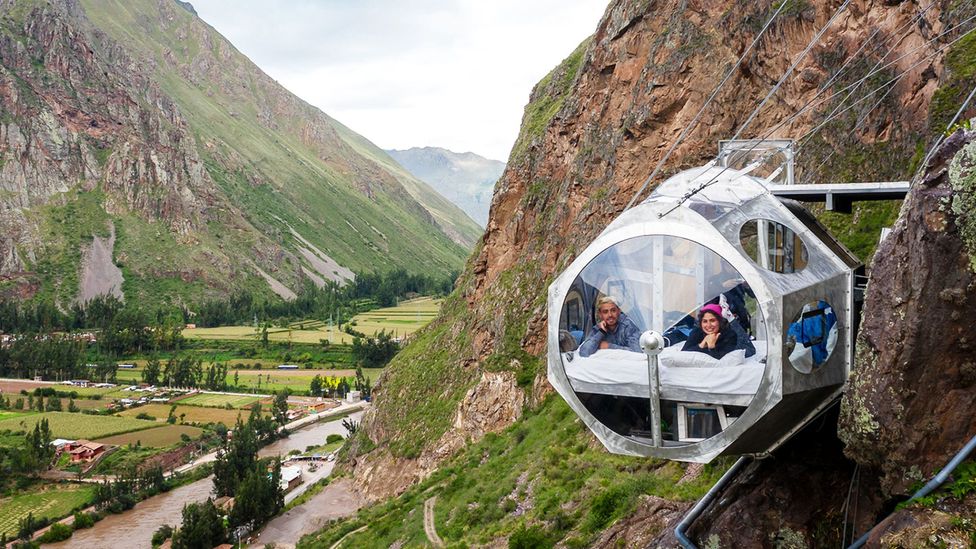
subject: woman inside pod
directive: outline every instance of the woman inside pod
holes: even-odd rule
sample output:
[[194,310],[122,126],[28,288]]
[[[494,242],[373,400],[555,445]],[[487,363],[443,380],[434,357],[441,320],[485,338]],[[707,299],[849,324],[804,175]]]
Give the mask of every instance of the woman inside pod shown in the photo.
[[701,307],[697,319],[697,325],[691,332],[681,351],[702,352],[716,359],[721,359],[729,353],[738,350],[744,350],[745,358],[755,354],[755,348],[749,337],[736,321],[731,323],[724,317],[722,307],[717,304],[708,304]]

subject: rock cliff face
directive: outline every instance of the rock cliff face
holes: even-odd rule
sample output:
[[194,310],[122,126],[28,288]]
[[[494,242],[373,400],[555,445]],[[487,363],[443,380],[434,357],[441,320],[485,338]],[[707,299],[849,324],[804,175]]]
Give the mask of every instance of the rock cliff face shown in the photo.
[[[124,271],[123,293],[149,305],[227,293],[238,288],[292,296],[307,281],[346,280],[356,271],[403,267],[415,272],[447,274],[457,269],[481,230],[457,208],[403,170],[381,150],[276,84],[184,5],[170,0],[138,0],[134,2],[4,0],[0,2],[0,228],[0,294],[51,299],[62,307],[87,294],[79,289],[83,253],[95,237],[108,237],[110,225],[119,232],[109,256]],[[166,284],[179,290],[160,296],[157,285]]]
[[[624,207],[670,145],[773,12],[767,3],[615,1],[610,4],[594,35],[535,87],[525,112],[521,134],[494,196],[487,230],[442,317],[399,358],[382,381],[366,432],[375,450],[357,455],[359,467],[382,461],[419,478],[430,468],[420,464],[451,425],[450,419],[466,388],[474,385],[484,370],[512,369],[526,391],[540,370],[545,340],[545,289],[550,282]],[[903,473],[914,463],[930,474],[932,463],[944,457],[943,444],[972,432],[972,418],[961,419],[930,445],[921,440],[942,427],[939,419],[914,423],[925,402],[887,409],[893,396],[921,393],[917,377],[932,367],[930,395],[950,397],[934,408],[960,410],[973,393],[965,390],[970,368],[958,351],[901,347],[896,340],[950,333],[970,342],[968,333],[958,333],[951,315],[970,306],[968,265],[957,235],[925,236],[926,226],[949,228],[951,201],[939,212],[911,214],[914,197],[903,210],[902,236],[890,237],[878,259],[872,291],[895,285],[903,292],[870,299],[854,389],[845,402],[845,438],[855,462],[843,457],[835,420],[810,439],[801,437],[784,450],[786,459],[757,465],[737,493],[742,505],[717,509],[694,531],[702,542],[751,516],[753,531],[741,539],[722,538],[722,545],[808,546],[841,539],[844,521],[840,506],[857,462],[863,475],[860,516],[848,517],[849,532],[868,526],[894,493],[904,493]],[[759,137],[812,100],[833,75],[841,73],[830,89],[841,89],[883,58],[897,61],[868,85],[871,89],[904,73],[891,87],[810,135],[837,103],[836,99],[808,112],[772,135],[800,139],[799,180],[864,181],[909,178],[931,136],[941,131],[973,84],[972,42],[965,40],[940,51],[958,32],[929,45],[928,40],[974,13],[972,6],[938,1],[918,19],[919,6],[910,2],[855,1],[826,32],[742,137]],[[840,4],[796,3],[784,11],[666,166],[666,173],[701,164],[714,155],[717,140],[730,137]],[[963,270],[949,277],[951,284],[927,294],[945,279],[923,280],[923,273],[937,270],[924,255],[907,258],[932,242],[942,242],[935,265]],[[878,227],[893,219],[878,219],[877,210],[860,207],[842,223],[862,229],[868,241],[876,241]],[[408,399],[437,395],[451,404],[418,414],[406,405]],[[885,315],[898,297],[903,318],[892,329]],[[374,496],[390,495],[395,489],[362,480]],[[871,37],[867,59],[844,63]],[[925,313],[906,304],[932,302]],[[903,426],[881,435],[882,423]],[[885,371],[904,372],[903,379],[886,378]],[[920,329],[912,323],[925,320],[934,326]],[[921,266],[895,276],[907,264]],[[880,478],[869,471],[890,467]],[[910,370],[894,364],[914,360]],[[411,381],[422,375],[429,387]],[[662,511],[652,505],[647,512],[656,516]],[[861,251],[870,260],[871,244]]]

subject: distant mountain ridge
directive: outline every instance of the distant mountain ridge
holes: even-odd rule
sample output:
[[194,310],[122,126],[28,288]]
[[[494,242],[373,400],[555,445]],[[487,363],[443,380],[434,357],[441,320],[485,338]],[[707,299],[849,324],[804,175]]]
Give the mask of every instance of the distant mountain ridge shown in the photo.
[[240,291],[292,297],[306,284],[348,280],[360,272],[396,270],[442,276],[458,271],[482,230],[457,207],[408,172],[374,144],[281,87],[195,14],[189,5],[171,0],[6,0],[0,3],[0,230],[0,295],[49,301],[63,309],[88,294],[80,287],[98,288],[90,273],[122,272],[106,290],[142,304],[183,304]]
[[458,206],[482,227],[486,226],[495,183],[504,171],[505,163],[500,161],[488,159],[471,152],[459,153],[436,147],[415,147],[404,150],[387,150],[385,151],[413,175],[432,186],[435,190]]

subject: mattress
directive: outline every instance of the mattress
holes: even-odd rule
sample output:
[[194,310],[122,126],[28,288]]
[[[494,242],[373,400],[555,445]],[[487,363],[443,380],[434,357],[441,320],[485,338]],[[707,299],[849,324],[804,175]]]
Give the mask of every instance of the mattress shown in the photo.
[[[677,344],[663,350],[659,357],[659,375],[661,399],[671,401],[744,406],[748,405],[759,388],[765,370],[766,342],[755,341],[756,354],[748,358],[743,357],[743,352],[731,353],[719,361],[703,353],[680,350],[682,343]],[[575,391],[580,392],[645,398],[649,398],[647,355],[624,350],[600,350],[589,357],[581,357],[575,351],[562,354],[565,371]]]

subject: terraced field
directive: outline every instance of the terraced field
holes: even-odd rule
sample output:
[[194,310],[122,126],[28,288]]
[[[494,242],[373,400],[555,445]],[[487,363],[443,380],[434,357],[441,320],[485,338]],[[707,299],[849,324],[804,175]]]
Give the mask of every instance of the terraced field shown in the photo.
[[64,412],[44,412],[7,419],[0,421],[0,431],[8,429],[15,432],[25,431],[33,429],[34,425],[43,419],[47,419],[53,436],[62,438],[75,439],[95,439],[145,429],[156,426],[154,422],[136,419],[131,417],[101,416]]
[[158,448],[171,446],[182,441],[182,435],[186,435],[193,439],[198,438],[204,431],[199,428],[187,425],[167,425],[163,426],[104,438],[95,441],[101,443],[117,445],[139,444],[144,447],[154,447]]
[[83,507],[91,502],[95,490],[95,486],[63,485],[47,485],[49,489],[39,490],[0,499],[0,507],[3,511],[0,515],[0,532],[5,532],[8,539],[13,539],[17,533],[18,521],[25,517],[32,512],[35,518],[47,517],[52,519],[66,516],[75,509]]
[[180,405],[189,405],[211,407],[224,407],[229,404],[232,408],[246,408],[261,399],[259,397],[216,394],[205,394],[201,393],[178,401]]
[[[429,297],[423,297],[402,302],[396,307],[378,309],[356,315],[352,320],[356,330],[368,335],[374,335],[381,330],[394,333],[399,337],[410,335],[426,325],[437,315],[442,300]],[[353,338],[336,327],[329,328],[322,320],[310,319],[292,323],[286,328],[268,328],[268,341],[304,343],[318,343],[322,340],[327,340],[331,343],[351,344]],[[258,341],[261,336],[260,331],[252,326],[228,326],[215,328],[196,328],[183,330],[183,336],[189,339],[202,339]]]
[[[250,411],[246,410],[202,407],[203,406],[184,406],[178,405],[174,413],[178,419],[182,414],[184,423],[192,423],[201,424],[221,422],[231,428],[236,422],[239,415],[245,421]],[[171,404],[150,404],[126,410],[120,413],[127,419],[132,418],[141,413],[145,413],[155,417],[160,421],[165,420],[168,416]]]

